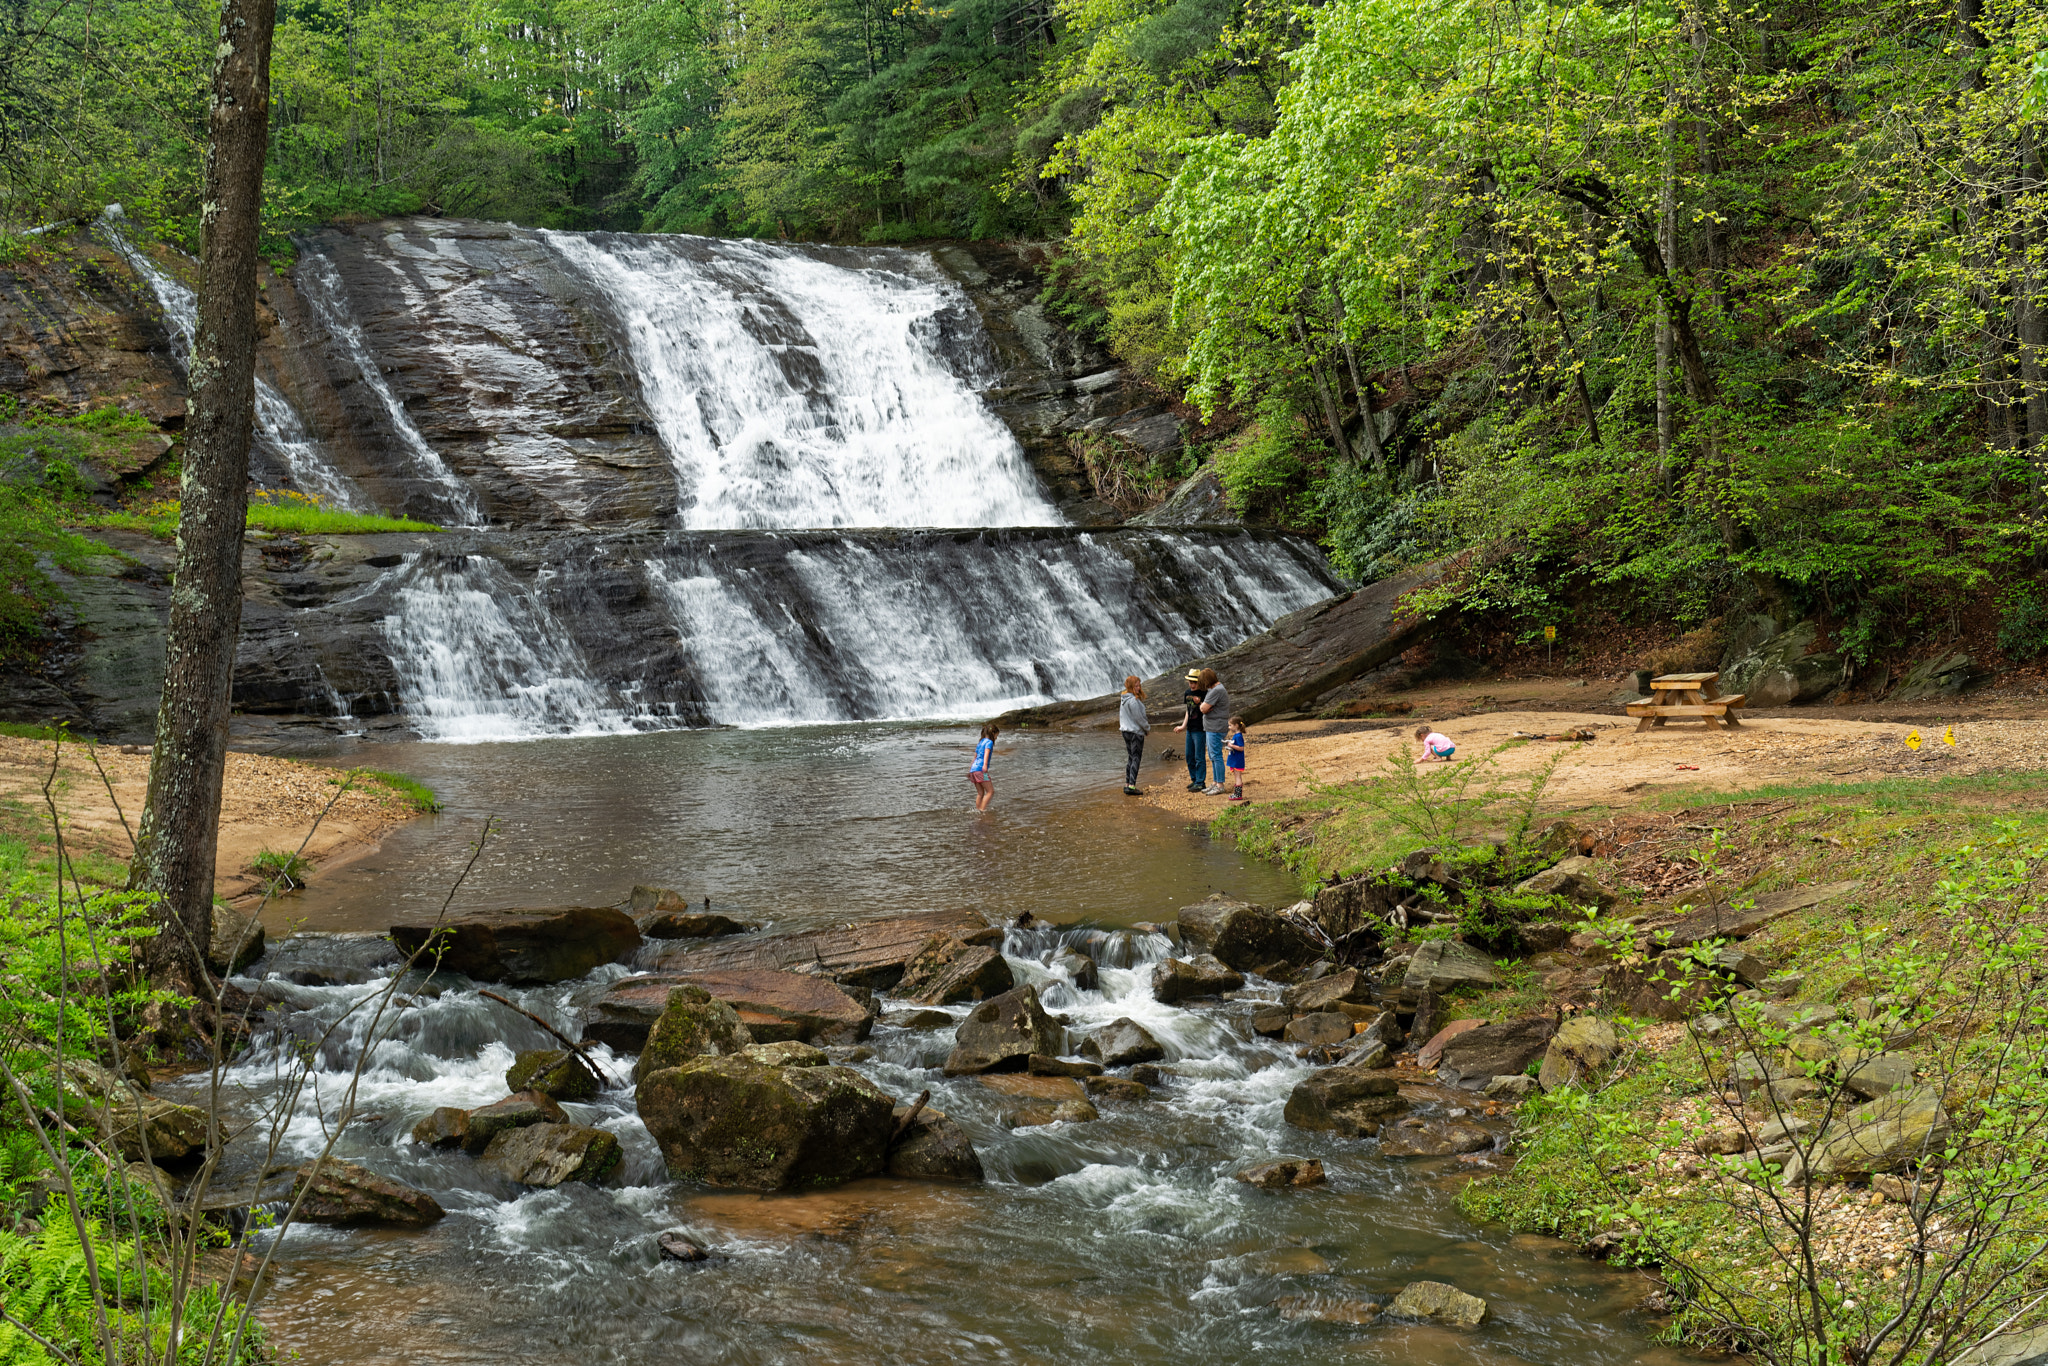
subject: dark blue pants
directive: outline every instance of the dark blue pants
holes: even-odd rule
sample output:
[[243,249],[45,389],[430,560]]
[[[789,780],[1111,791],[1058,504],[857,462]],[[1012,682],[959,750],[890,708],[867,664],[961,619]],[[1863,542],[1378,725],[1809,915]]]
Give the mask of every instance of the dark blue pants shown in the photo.
[[1206,787],[1206,752],[1203,732],[1190,730],[1185,734],[1185,758],[1190,782]]

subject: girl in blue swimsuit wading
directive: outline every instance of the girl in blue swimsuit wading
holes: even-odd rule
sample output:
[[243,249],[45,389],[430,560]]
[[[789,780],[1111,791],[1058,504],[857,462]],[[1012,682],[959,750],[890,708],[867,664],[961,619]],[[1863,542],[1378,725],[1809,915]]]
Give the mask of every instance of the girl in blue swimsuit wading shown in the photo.
[[977,794],[975,808],[978,812],[987,810],[993,799],[993,785],[989,775],[995,742],[999,734],[999,727],[992,722],[982,727],[968,776],[975,786]]

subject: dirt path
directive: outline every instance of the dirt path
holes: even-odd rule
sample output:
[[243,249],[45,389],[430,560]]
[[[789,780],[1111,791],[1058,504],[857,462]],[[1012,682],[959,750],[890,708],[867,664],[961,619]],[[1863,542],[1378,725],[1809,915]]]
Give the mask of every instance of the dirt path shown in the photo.
[[[228,754],[219,849],[216,864],[216,894],[232,899],[258,889],[260,882],[248,864],[261,850],[295,850],[338,790],[339,770],[270,756],[234,753]],[[149,757],[102,745],[95,753],[113,790],[113,802],[89,752],[81,745],[64,745],[52,789],[71,841],[125,862],[132,851],[128,830],[140,816],[147,787]],[[304,851],[321,872],[373,852],[385,833],[417,813],[398,796],[381,785],[361,784],[341,795]],[[9,808],[8,824],[33,842],[48,842],[43,786],[50,777],[54,743],[0,736],[0,805]]]
[[[1584,710],[1493,710],[1430,722],[1457,743],[1457,762],[1468,762],[1519,736],[1591,732],[1591,741],[1534,741],[1502,751],[1494,761],[1504,773],[1527,773],[1564,754],[1548,787],[1546,806],[1624,805],[1688,787],[1722,790],[1772,783],[1844,780],[1865,781],[1889,774],[1936,775],[2048,769],[2048,719],[1994,718],[1953,724],[1954,745],[1946,743],[1947,722],[1923,725],[1814,715],[1776,715],[1746,721],[1736,731],[1678,722],[1644,733],[1616,707]],[[1413,715],[1385,720],[1273,722],[1249,734],[1247,798],[1258,803],[1306,796],[1310,783],[1351,783],[1384,772],[1388,755],[1401,746],[1415,753]],[[1154,731],[1144,778],[1148,801],[1181,815],[1210,820],[1223,808],[1223,799],[1187,793],[1179,748],[1182,737],[1163,727]],[[1916,751],[1905,742],[1916,729],[1922,742]],[[1417,716],[1456,707],[1416,708]]]

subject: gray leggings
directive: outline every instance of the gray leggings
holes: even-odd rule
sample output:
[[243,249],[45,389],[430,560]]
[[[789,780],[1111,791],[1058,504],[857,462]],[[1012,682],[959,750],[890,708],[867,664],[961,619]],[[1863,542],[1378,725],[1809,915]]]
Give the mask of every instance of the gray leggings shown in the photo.
[[1136,786],[1143,758],[1146,741],[1146,735],[1131,731],[1122,731],[1127,751],[1126,786]]

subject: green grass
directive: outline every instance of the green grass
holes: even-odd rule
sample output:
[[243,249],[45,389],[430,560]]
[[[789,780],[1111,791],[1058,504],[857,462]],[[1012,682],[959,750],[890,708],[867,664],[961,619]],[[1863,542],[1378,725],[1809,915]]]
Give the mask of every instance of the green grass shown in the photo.
[[283,891],[303,887],[312,866],[311,861],[296,851],[266,849],[258,853],[251,861],[251,868],[267,880],[280,884]]
[[19,723],[0,722],[0,736],[39,740],[54,740],[58,739],[77,740],[82,738],[59,728]]
[[437,525],[404,518],[344,512],[324,508],[290,505],[252,503],[248,511],[247,526],[252,529],[303,534],[364,534],[380,532],[434,532],[443,529]]
[[[404,775],[369,769],[353,770],[359,781],[380,785],[399,795],[411,808],[424,813],[434,813],[442,810],[442,804],[430,787]],[[339,784],[341,778],[329,780]]]

